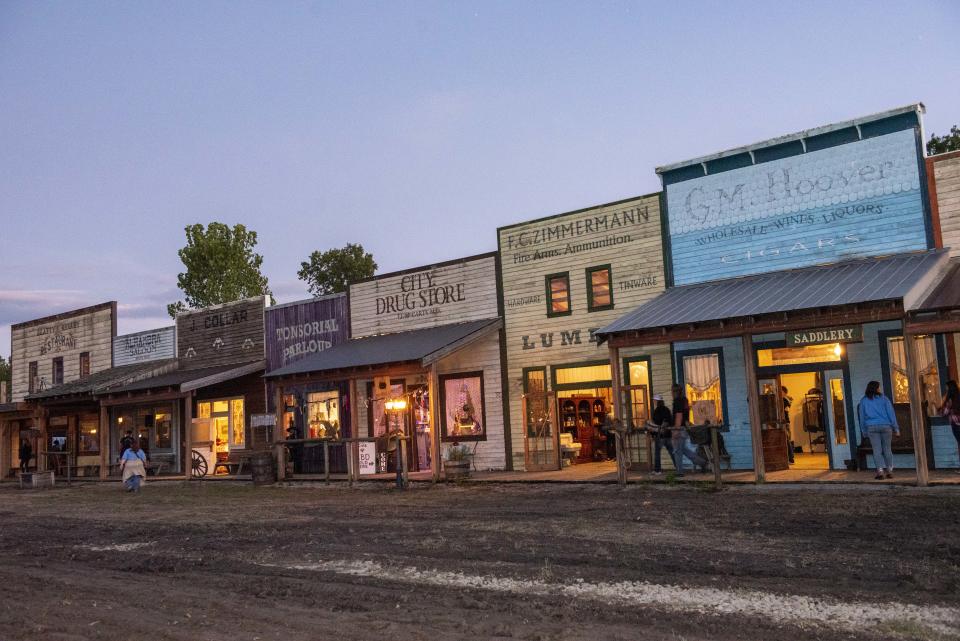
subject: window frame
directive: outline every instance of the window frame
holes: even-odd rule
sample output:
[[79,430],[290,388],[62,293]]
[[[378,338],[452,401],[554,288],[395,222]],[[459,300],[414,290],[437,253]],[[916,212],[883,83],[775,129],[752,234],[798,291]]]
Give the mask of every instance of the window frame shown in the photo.
[[[480,442],[487,441],[488,429],[486,412],[485,379],[483,370],[445,374],[438,376],[439,398],[438,409],[440,413],[440,419],[439,423],[441,430],[440,438],[441,442]],[[452,436],[448,434],[447,412],[446,381],[451,380],[467,379],[470,378],[480,378],[480,384],[481,408],[482,434],[470,436]]]
[[90,375],[90,351],[84,351],[79,354],[79,378],[84,379]]
[[[697,356],[714,355],[718,356],[718,365],[719,369],[722,418],[724,428],[720,431],[729,431],[731,427],[729,416],[729,396],[727,386],[723,349],[723,346],[700,348],[674,351],[675,375],[677,383],[686,396],[686,385],[684,369],[684,358]],[[692,416],[688,416],[687,421],[691,420]]]
[[64,360],[62,356],[51,358],[51,384],[55,386],[64,384],[65,375]]
[[[249,415],[247,410],[245,394],[237,396],[197,399],[196,415],[200,417],[200,405],[204,403],[209,403],[210,407],[210,412],[209,419],[226,416],[228,419],[228,432],[227,451],[248,449],[245,429],[248,422]],[[239,428],[243,431],[244,439],[242,446],[233,444],[235,430],[232,403],[235,399],[243,402],[244,418],[244,424]],[[227,402],[227,410],[224,412],[215,412],[213,408],[215,402]]]
[[[545,279],[546,307],[548,318],[568,316],[573,313],[572,289],[569,271],[546,274]],[[566,311],[558,312],[553,312],[553,299],[551,285],[551,281],[558,278],[563,278],[566,282],[567,299],[568,307]]]
[[[654,407],[653,402],[653,379],[652,356],[648,354],[642,355],[622,357],[622,376],[621,380],[625,382],[624,388],[632,389],[642,384],[633,383],[630,377],[630,365],[636,363],[645,363],[647,367],[646,402],[649,415],[652,417]],[[632,401],[626,407],[631,423],[633,420],[633,406]]]
[[[877,335],[881,364],[881,384],[886,396],[894,403],[893,383],[890,359],[889,338],[903,338],[903,328],[896,329],[878,330]],[[946,347],[941,334],[930,334],[931,339],[933,340],[937,358],[938,378],[938,384],[942,398],[945,379],[949,378],[948,360],[946,352]],[[926,416],[931,425],[943,425],[948,424],[948,420],[938,415]],[[920,336],[914,336],[916,341]]]
[[[610,263],[591,267],[585,268],[585,280],[587,292],[588,312],[595,312],[609,310],[615,307],[613,284],[612,267]],[[594,306],[594,293],[592,279],[592,275],[600,271],[606,271],[608,275],[609,299],[610,301],[608,305]]]
[[38,361],[30,361],[28,364],[28,394],[34,394],[37,390],[37,385],[39,376],[38,371]]

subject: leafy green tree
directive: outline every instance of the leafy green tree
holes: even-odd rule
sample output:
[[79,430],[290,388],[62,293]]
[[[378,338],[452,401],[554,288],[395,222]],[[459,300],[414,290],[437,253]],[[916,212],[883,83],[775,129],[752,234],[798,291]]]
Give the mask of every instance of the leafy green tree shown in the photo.
[[933,155],[960,150],[960,129],[957,125],[953,125],[948,134],[941,137],[931,133],[930,139],[927,143],[926,147],[928,155]]
[[373,276],[378,266],[371,254],[364,251],[362,245],[349,243],[345,247],[338,249],[331,249],[325,252],[313,251],[307,262],[302,262],[298,275],[299,279],[307,283],[310,293],[314,296],[319,296],[346,291],[349,283]]
[[184,294],[185,301],[178,301],[167,306],[171,318],[188,309],[196,309],[262,295],[271,296],[267,278],[261,274],[263,256],[254,252],[258,234],[239,223],[232,228],[222,223],[212,222],[205,228],[201,223],[185,227],[187,245],[177,252],[187,271],[178,274],[178,286]]

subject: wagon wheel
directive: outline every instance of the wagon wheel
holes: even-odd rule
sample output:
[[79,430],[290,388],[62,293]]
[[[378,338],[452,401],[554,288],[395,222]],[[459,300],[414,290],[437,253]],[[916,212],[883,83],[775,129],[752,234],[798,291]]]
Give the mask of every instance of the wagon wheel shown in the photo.
[[191,476],[197,478],[201,478],[205,477],[208,471],[208,466],[206,458],[199,452],[195,450],[192,450],[191,459]]

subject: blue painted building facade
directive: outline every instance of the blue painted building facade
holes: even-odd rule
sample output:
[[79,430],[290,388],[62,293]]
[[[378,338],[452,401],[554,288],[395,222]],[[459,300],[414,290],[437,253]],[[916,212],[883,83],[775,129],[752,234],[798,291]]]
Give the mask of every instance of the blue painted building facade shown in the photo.
[[[657,169],[664,185],[664,237],[669,286],[679,286],[870,257],[926,250],[934,247],[922,147],[922,108],[920,104],[831,125]],[[843,469],[855,464],[861,437],[855,407],[869,380],[879,380],[884,391],[902,406],[906,394],[900,321],[862,324],[862,341],[839,345],[820,362],[787,349],[783,332],[752,337],[761,396],[765,388],[783,408],[780,421],[804,411],[815,396],[807,381],[814,381],[822,395],[821,415],[826,425],[820,444],[809,434],[791,434],[800,441],[809,436],[809,447],[824,469]],[[725,423],[725,442],[734,469],[750,469],[754,465],[744,351],[740,338],[674,342],[674,375],[694,404],[706,405],[701,414]],[[944,420],[934,414],[947,376],[947,354],[942,335],[919,339],[925,413],[929,418],[928,452],[935,468],[960,467],[956,442]],[[913,454],[896,454],[897,467],[915,467]],[[807,382],[786,400],[785,380]],[[790,440],[791,456],[808,456],[803,444]]]

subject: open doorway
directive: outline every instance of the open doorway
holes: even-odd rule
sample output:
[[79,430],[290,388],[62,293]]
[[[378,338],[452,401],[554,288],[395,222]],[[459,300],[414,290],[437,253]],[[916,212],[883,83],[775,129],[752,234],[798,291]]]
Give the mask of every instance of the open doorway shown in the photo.
[[796,372],[778,376],[790,451],[788,457],[791,469],[818,469],[825,470],[830,468],[829,459],[828,431],[825,411],[822,375],[818,372]]

